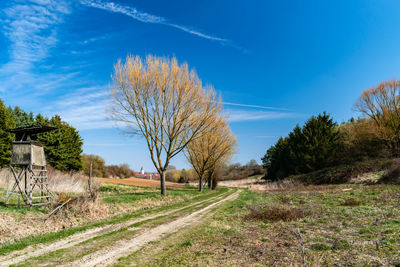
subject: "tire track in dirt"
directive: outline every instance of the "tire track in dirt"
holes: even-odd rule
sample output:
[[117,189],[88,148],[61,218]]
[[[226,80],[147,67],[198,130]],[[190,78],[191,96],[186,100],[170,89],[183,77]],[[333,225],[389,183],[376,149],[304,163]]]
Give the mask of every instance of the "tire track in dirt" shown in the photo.
[[203,200],[175,209],[166,212],[162,212],[158,213],[148,216],[140,218],[136,218],[128,221],[116,224],[99,227],[92,228],[85,231],[74,234],[68,237],[52,243],[48,244],[42,244],[28,247],[22,250],[12,252],[6,255],[0,257],[0,266],[7,266],[19,263],[30,258],[37,257],[50,252],[71,247],[95,237],[110,233],[130,226],[130,225],[148,220],[154,219],[161,216],[167,216],[180,211],[184,209],[197,206],[209,201],[224,197],[226,193],[224,193],[219,195]]
[[60,266],[105,266],[113,264],[120,258],[128,255],[138,250],[150,242],[160,240],[164,235],[174,233],[183,228],[189,226],[199,223],[200,219],[212,209],[228,201],[236,199],[239,195],[240,191],[236,191],[235,193],[231,194],[224,198],[188,215],[179,218],[173,221],[144,231],[129,240],[124,240],[118,241],[111,246],[97,251],[91,254],[87,255],[76,261],[67,263]]

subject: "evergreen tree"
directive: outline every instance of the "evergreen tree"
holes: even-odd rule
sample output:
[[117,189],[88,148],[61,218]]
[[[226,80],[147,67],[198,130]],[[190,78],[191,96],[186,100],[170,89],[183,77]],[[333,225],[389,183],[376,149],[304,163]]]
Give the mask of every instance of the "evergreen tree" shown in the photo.
[[305,162],[303,173],[318,170],[330,166],[334,159],[339,143],[339,133],[337,127],[337,125],[329,115],[324,112],[316,117],[314,116],[306,122],[302,129],[303,141],[304,147],[301,147],[301,157]]
[[56,130],[44,133],[38,134],[38,141],[44,143],[47,162],[53,167],[60,170],[82,170],[82,159],[81,157],[83,141],[77,130],[65,122],[62,121],[60,116],[56,115],[49,120],[40,114],[36,116],[36,124],[44,124],[58,128]]
[[310,118],[301,129],[298,125],[289,134],[287,138],[280,138],[276,144],[270,148],[262,159],[264,167],[267,171],[266,179],[276,180],[283,178],[289,175],[296,174],[306,173],[324,168],[332,165],[335,159],[336,152],[340,144],[339,133],[337,129],[336,124],[331,117],[325,113]]
[[15,122],[15,127],[19,127],[30,126],[34,124],[35,124],[35,119],[32,112],[28,113],[23,110],[17,106],[13,107],[15,108],[9,107],[8,106],[8,111],[12,118]]
[[3,167],[9,164],[10,162],[12,151],[12,145],[13,135],[5,131],[5,129],[14,128],[15,124],[10,115],[2,100],[0,98],[0,167]]
[[272,145],[267,151],[265,155],[262,159],[263,165],[267,171],[266,178],[270,180],[276,180],[281,179],[287,176],[292,173],[293,165],[292,166],[291,153],[289,143],[289,137],[282,138],[282,136],[273,147]]

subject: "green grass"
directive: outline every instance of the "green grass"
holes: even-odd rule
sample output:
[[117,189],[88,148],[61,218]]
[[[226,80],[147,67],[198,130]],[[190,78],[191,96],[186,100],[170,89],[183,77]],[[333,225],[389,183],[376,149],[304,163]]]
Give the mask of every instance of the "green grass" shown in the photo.
[[[106,193],[103,196],[103,201],[107,203],[130,203],[141,200],[146,199],[162,199],[163,197],[157,189],[144,188],[140,187],[122,185],[108,184],[101,191]],[[199,194],[198,189],[194,187],[187,187],[183,188],[169,188],[167,191],[168,196],[175,197],[184,197],[191,196]],[[210,192],[209,190],[205,188],[204,193]],[[132,193],[132,190],[139,191]]]
[[45,213],[49,210],[45,207],[36,206],[32,207],[26,206],[24,202],[21,197],[17,197],[13,195],[9,200],[8,206],[5,206],[5,200],[6,190],[2,188],[0,188],[0,213],[13,213],[26,214],[29,212]]

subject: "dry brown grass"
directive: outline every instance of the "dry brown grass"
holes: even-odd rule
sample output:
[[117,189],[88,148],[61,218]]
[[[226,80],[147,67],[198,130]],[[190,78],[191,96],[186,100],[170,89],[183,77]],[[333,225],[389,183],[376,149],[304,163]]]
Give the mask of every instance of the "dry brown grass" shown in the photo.
[[4,168],[0,170],[0,188],[6,188],[7,184],[8,170],[7,168]]
[[297,220],[304,217],[304,211],[302,208],[272,207],[265,208],[257,205],[249,208],[251,212],[245,216],[245,219],[255,221],[269,221],[273,222],[280,221],[285,221],[285,222]]
[[242,188],[246,188],[254,192],[261,192],[276,191],[294,189],[302,188],[304,186],[300,182],[295,180],[289,179],[285,179],[278,181],[268,181],[264,180],[259,178],[246,179],[238,180],[231,180],[218,182],[220,186],[235,187]]
[[[87,178],[79,172],[64,172],[54,169],[50,167],[47,167],[49,180],[49,191],[57,193],[85,193],[87,186]],[[8,168],[4,168],[0,170],[0,188],[6,188],[7,184],[8,174]],[[94,187],[97,188],[100,186],[100,182],[94,180]]]

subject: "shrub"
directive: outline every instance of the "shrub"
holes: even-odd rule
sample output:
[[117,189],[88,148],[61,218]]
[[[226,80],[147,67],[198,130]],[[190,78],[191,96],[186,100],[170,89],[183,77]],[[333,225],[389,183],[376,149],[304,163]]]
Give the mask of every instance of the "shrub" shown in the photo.
[[335,240],[335,241],[331,249],[334,250],[347,250],[351,248],[351,247],[348,241],[344,240]]
[[290,177],[290,179],[298,181],[305,184],[338,184],[345,183],[349,182],[351,178],[369,172],[374,172],[384,170],[391,166],[393,162],[393,159],[372,159],[344,165],[327,168],[317,171],[306,174],[296,175]]
[[259,206],[253,206],[255,207],[250,207],[250,213],[244,217],[248,220],[263,221],[290,221],[297,220],[304,217],[304,210],[300,208],[281,208],[275,207],[263,208]]
[[265,170],[263,169],[262,165],[256,164],[258,163],[254,160],[250,160],[250,162],[244,165],[239,164],[241,163],[236,163],[228,165],[219,166],[216,170],[218,173],[218,178],[216,178],[220,181],[227,180],[234,180],[245,179],[251,176],[264,174]]
[[92,176],[95,177],[105,177],[106,175],[106,170],[105,163],[104,159],[99,156],[95,155],[84,155],[82,156],[83,164],[83,170],[85,175],[89,176],[90,172],[90,165],[92,162]]
[[349,199],[347,199],[341,204],[344,206],[358,206],[362,203],[360,201],[353,198]]
[[321,243],[317,243],[312,245],[311,244],[311,249],[317,251],[323,251],[330,250],[330,247],[328,245]]
[[388,169],[384,175],[382,177],[379,182],[387,184],[400,184],[400,159],[395,159],[392,164]]
[[335,163],[338,164],[348,163],[372,158],[389,158],[391,154],[387,144],[379,135],[376,125],[371,119],[362,118],[356,120],[352,119],[345,123],[342,123],[339,127],[340,136],[341,140],[340,145]]
[[129,165],[127,164],[123,164],[119,165],[115,165],[105,166],[105,175],[106,177],[115,178],[126,178],[134,176],[134,171],[130,169]]

